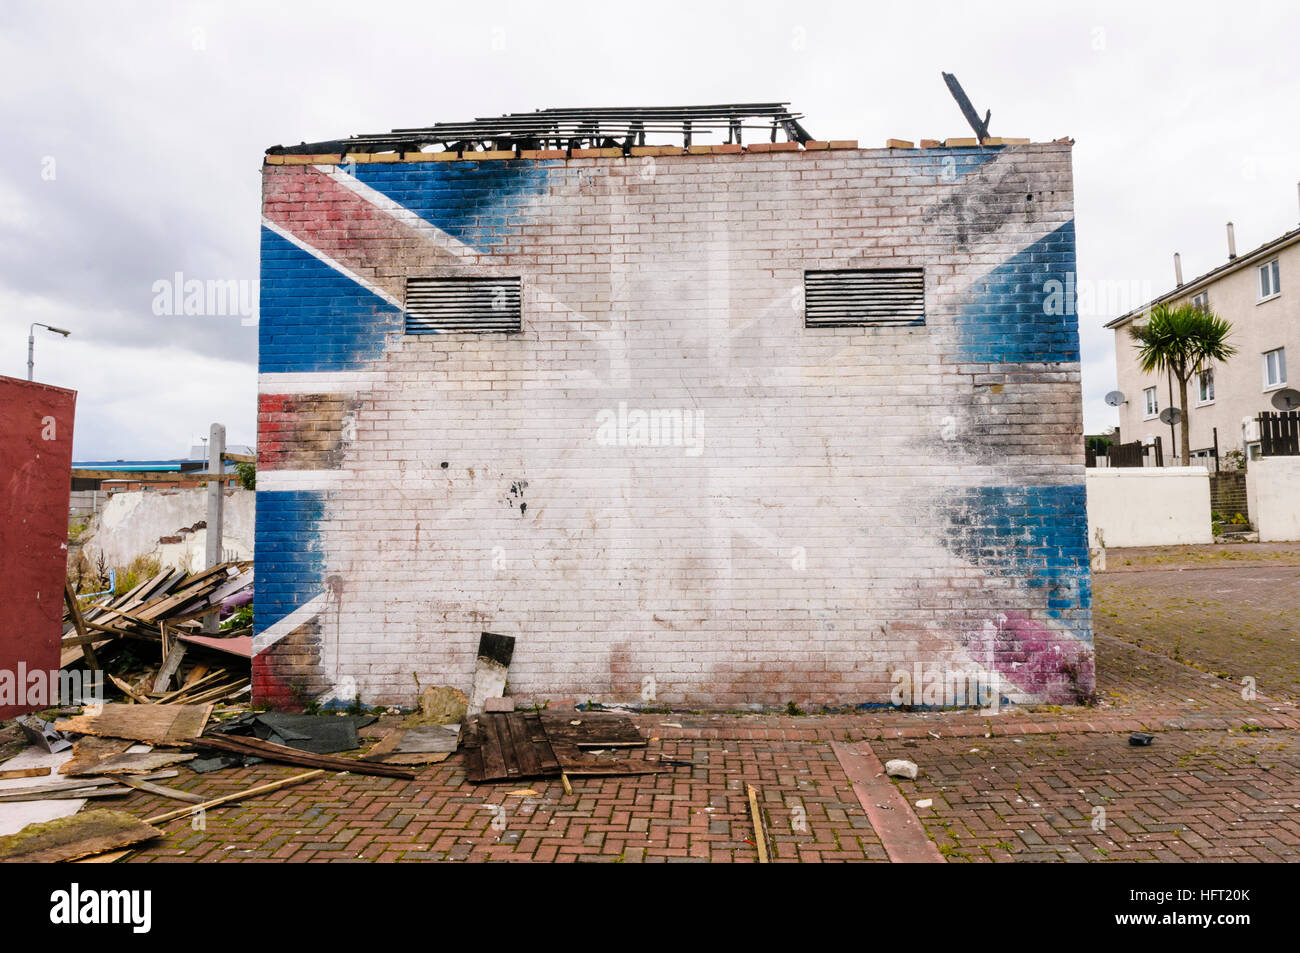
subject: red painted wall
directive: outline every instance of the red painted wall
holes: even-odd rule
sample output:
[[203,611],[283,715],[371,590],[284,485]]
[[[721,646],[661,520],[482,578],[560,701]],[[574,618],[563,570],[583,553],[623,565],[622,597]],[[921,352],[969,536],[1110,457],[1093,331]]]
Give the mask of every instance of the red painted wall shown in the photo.
[[[71,459],[76,391],[0,376],[0,670],[16,674],[20,663],[29,671],[59,669],[63,588],[66,571]],[[0,721],[44,706],[0,704]]]

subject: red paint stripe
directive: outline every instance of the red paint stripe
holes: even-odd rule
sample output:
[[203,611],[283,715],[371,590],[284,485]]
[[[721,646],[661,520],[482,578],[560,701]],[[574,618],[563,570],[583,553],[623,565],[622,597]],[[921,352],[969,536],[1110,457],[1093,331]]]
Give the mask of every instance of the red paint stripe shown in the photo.
[[267,219],[306,245],[335,260],[400,301],[404,295],[404,278],[378,277],[380,269],[391,270],[392,248],[404,246],[421,254],[445,254],[432,242],[322,172],[310,166],[268,167],[263,196],[263,213]]

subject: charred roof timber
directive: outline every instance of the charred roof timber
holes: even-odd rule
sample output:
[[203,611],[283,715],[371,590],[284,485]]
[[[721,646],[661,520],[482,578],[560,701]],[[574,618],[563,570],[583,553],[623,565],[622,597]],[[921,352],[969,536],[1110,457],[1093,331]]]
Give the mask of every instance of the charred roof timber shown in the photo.
[[803,143],[812,138],[800,123],[803,115],[789,111],[787,103],[749,103],[697,106],[546,109],[460,123],[440,123],[429,127],[398,129],[386,134],[360,135],[344,139],[267,148],[267,155],[283,155],[442,151],[463,152],[590,148],[629,148],[646,145],[646,136],[681,136],[684,146],[690,147],[694,135],[706,132],[725,134],[727,143],[741,144],[745,130],[761,132],[775,142],[781,134],[788,141]]

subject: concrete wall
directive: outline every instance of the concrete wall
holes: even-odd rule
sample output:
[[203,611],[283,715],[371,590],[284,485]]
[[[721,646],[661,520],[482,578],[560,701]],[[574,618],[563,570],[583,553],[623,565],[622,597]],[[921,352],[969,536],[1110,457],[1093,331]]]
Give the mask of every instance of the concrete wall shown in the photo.
[[[888,703],[893,670],[916,663],[996,668],[1009,696],[1069,701],[1092,688],[1089,569],[1087,558],[1069,145],[1051,144],[978,149],[846,150],[544,159],[265,165],[262,246],[255,690],[258,700],[290,705],[300,695],[409,703],[415,682],[468,686],[481,630],[519,637],[509,678],[514,695],[701,706]],[[927,312],[924,326],[804,328],[801,294],[805,269],[924,267]],[[523,333],[403,335],[402,307],[407,276],[520,275],[523,291]]]
[[1166,467],[1162,468],[1093,468],[1087,470],[1087,513],[1089,545],[1111,547],[1173,545],[1212,542],[1209,473],[1205,467]]
[[59,667],[66,566],[70,475],[76,392],[69,390],[0,376],[0,489],[0,721],[49,705],[44,695],[39,703],[20,704],[27,696],[27,686],[18,673],[20,663],[29,671],[56,671]]
[[[204,568],[206,539],[207,490],[199,489],[121,491],[111,495],[101,506],[83,541],[83,553],[93,566],[102,551],[109,567],[124,567],[138,557],[155,554],[164,565],[194,571]],[[255,520],[255,493],[236,488],[225,492],[223,547],[227,559],[253,559]]]
[[99,509],[106,501],[109,494],[104,490],[73,490],[70,494],[69,514],[71,519],[83,518],[88,519],[97,513]]
[[1300,540],[1300,457],[1285,456],[1260,458],[1249,463],[1246,476],[1247,489],[1251,518],[1262,542]]

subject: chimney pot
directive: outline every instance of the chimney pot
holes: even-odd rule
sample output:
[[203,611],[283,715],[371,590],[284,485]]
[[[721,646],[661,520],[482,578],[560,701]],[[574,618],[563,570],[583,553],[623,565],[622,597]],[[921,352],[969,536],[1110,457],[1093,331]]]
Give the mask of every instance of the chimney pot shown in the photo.
[[1232,222],[1227,222],[1228,253],[1229,259],[1235,259],[1237,256],[1235,241],[1234,227]]
[[1181,257],[1179,253],[1175,252],[1174,255],[1174,265],[1176,281],[1176,286],[1182,287],[1183,282],[1183,278],[1181,262]]

